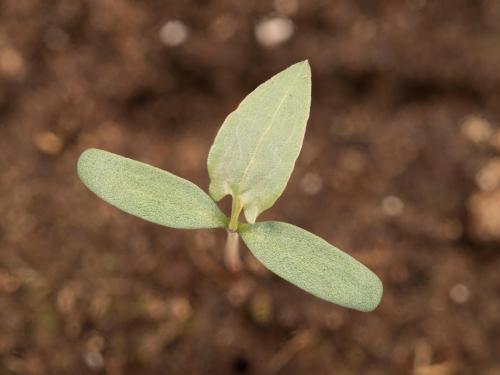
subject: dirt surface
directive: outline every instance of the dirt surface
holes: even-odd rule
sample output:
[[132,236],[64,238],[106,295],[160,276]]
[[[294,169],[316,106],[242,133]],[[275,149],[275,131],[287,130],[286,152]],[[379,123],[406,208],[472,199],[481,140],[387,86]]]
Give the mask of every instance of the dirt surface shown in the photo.
[[[320,1],[290,0],[263,1],[1,0],[0,5],[0,373],[29,375],[96,374],[500,374],[500,171],[500,3],[495,0]],[[306,58],[311,62],[313,78],[312,110],[303,150],[284,195],[263,217],[291,222],[318,234],[365,263],[382,278],[385,290],[380,307],[373,313],[358,313],[323,302],[270,274],[245,250],[246,270],[240,277],[229,274],[221,264],[224,231],[180,231],[153,225],[116,210],[89,192],[77,178],[75,164],[80,152],[89,147],[98,147],[153,164],[207,187],[206,155],[223,118],[258,84],[289,65]]]

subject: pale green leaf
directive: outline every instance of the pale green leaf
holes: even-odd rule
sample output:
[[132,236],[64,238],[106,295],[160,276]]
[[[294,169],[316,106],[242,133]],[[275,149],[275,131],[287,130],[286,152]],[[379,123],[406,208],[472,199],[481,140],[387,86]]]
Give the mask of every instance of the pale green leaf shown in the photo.
[[161,169],[105,151],[96,149],[88,149],[80,156],[77,167],[80,178],[87,187],[105,201],[126,212],[157,224],[175,228],[183,228],[187,229],[224,227],[227,219],[214,202],[206,193],[193,183]]
[[235,111],[228,116],[219,131],[211,148],[208,158],[208,168],[211,181],[209,190],[212,197],[217,201],[229,194],[243,205],[245,216],[248,222],[253,223],[258,215],[267,208],[271,207],[284,190],[291,174],[302,145],[310,107],[311,91],[311,76],[308,62],[304,61],[291,66],[258,87],[243,100]]
[[253,224],[242,224],[239,231],[244,241],[253,254],[268,268],[276,274],[308,292],[318,297],[345,307],[367,312],[376,308],[380,301],[383,289],[382,284],[378,277],[364,265],[319,237],[305,230],[287,223],[270,221]]

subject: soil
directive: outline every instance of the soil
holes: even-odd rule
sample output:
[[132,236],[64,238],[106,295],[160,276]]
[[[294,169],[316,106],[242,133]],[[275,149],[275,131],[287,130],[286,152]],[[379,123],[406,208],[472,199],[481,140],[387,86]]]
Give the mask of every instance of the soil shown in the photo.
[[[263,1],[3,0],[0,4],[0,374],[74,374],[500,374],[500,214],[499,173],[494,164],[500,154],[500,4],[494,0],[321,1],[289,0]],[[287,189],[276,205],[260,218],[288,221],[314,232],[360,260],[380,276],[386,289],[380,306],[372,313],[355,312],[321,301],[271,274],[243,248],[246,270],[238,277],[226,271],[221,258],[225,231],[180,231],[147,223],[111,207],[89,192],[77,178],[74,165],[81,151],[95,146],[152,164],[207,187],[206,157],[214,136],[226,115],[258,84],[289,65],[308,57],[313,73],[313,102],[304,147]],[[281,43],[257,39],[253,29],[277,16],[287,18],[288,35],[277,27]]]

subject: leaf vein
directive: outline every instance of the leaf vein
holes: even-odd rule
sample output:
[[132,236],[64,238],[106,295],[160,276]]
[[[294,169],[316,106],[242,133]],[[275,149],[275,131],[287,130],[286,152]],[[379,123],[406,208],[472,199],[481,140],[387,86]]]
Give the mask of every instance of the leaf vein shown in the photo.
[[[291,84],[290,84],[273,114],[273,115],[269,124],[259,138],[248,163],[243,172],[241,177],[236,185],[240,187],[249,170],[252,165],[255,161],[256,156],[257,152],[263,141],[268,132],[270,131],[274,124],[277,115],[281,109],[282,106],[299,77],[299,75],[297,75]],[[242,192],[237,192],[240,193]]]

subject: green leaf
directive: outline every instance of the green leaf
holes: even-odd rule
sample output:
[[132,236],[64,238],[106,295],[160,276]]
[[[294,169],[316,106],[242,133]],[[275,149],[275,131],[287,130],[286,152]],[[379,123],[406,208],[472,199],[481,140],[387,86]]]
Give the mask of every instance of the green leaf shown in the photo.
[[301,149],[310,107],[311,93],[311,74],[308,62],[304,61],[291,66],[258,87],[243,100],[236,110],[227,117],[219,131],[211,148],[208,158],[208,168],[211,181],[209,190],[212,197],[217,201],[229,194],[243,205],[245,216],[248,222],[253,223],[260,213],[273,205],[285,188],[293,169],[296,160]]
[[193,183],[158,168],[102,150],[90,149],[83,152],[78,161],[78,173],[80,178],[87,187],[105,201],[126,212],[151,222],[170,227],[187,229],[224,227],[227,219],[214,202],[206,193]]
[[379,303],[382,295],[383,287],[378,277],[364,265],[319,237],[305,230],[287,223],[270,221],[254,224],[240,224],[240,233],[244,241],[253,254],[268,268],[279,276],[312,294],[327,301],[343,306],[366,312],[374,310]]

